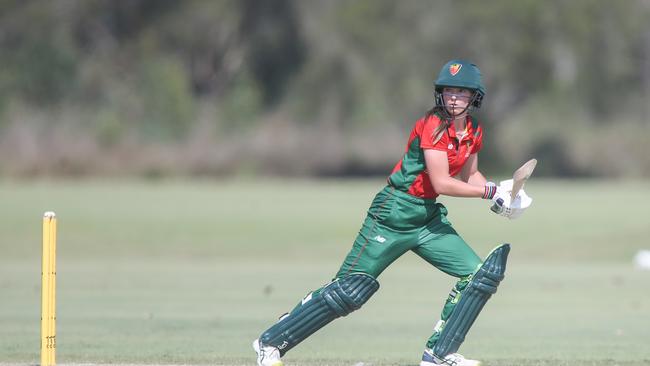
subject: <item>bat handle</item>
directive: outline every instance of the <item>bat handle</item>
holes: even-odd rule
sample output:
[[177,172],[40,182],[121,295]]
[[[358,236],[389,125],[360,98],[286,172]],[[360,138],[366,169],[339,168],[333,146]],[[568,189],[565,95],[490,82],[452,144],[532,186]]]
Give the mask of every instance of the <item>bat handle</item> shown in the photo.
[[494,213],[499,214],[503,211],[503,202],[504,202],[502,198],[498,198],[496,202],[490,208]]

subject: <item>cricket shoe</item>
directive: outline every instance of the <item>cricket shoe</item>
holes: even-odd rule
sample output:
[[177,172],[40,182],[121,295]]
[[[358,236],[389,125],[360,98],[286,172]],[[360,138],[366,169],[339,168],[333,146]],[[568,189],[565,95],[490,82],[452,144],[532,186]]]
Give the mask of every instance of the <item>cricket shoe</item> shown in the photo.
[[257,355],[257,366],[283,366],[280,356],[280,352],[276,347],[263,345],[258,339],[253,341],[253,347]]
[[441,359],[433,353],[432,349],[426,348],[423,354],[422,359],[420,366],[434,366],[438,365],[457,366],[481,366],[481,361],[467,359],[461,355],[457,353],[453,353],[448,355]]

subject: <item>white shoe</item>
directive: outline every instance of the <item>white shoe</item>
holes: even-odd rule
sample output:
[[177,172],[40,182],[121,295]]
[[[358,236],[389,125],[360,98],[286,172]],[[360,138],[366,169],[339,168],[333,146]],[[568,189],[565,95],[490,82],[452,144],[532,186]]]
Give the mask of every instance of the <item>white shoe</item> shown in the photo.
[[441,359],[433,353],[432,349],[426,348],[423,354],[422,359],[420,366],[434,366],[438,365],[459,366],[481,366],[481,361],[467,359],[463,356],[457,353],[453,353],[448,355]]
[[257,355],[257,366],[283,366],[280,356],[279,350],[275,347],[262,345],[259,339],[253,340],[253,347]]

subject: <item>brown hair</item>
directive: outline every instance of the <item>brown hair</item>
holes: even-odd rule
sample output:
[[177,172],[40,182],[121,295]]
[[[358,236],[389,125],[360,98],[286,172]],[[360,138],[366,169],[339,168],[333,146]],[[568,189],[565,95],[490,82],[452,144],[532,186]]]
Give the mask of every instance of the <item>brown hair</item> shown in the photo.
[[439,142],[445,132],[449,127],[451,123],[451,120],[443,117],[442,107],[438,106],[435,106],[426,113],[424,117],[425,121],[431,117],[437,115],[441,122],[436,128],[433,133],[433,144]]

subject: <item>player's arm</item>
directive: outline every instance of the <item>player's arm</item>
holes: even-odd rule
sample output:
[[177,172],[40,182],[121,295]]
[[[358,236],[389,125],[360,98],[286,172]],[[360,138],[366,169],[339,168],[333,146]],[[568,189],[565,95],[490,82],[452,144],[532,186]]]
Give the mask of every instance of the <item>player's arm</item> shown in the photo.
[[[487,189],[484,185],[480,186],[471,184],[454,178],[449,175],[449,168],[447,154],[445,151],[430,149],[425,149],[424,152],[427,171],[434,190],[439,194],[458,197],[485,197]],[[472,179],[470,174],[468,180]],[[478,179],[476,176],[474,179]]]
[[472,185],[483,187],[486,185],[487,181],[483,175],[478,169],[478,154],[472,154],[470,156],[459,174],[459,178],[463,181],[468,183]]

